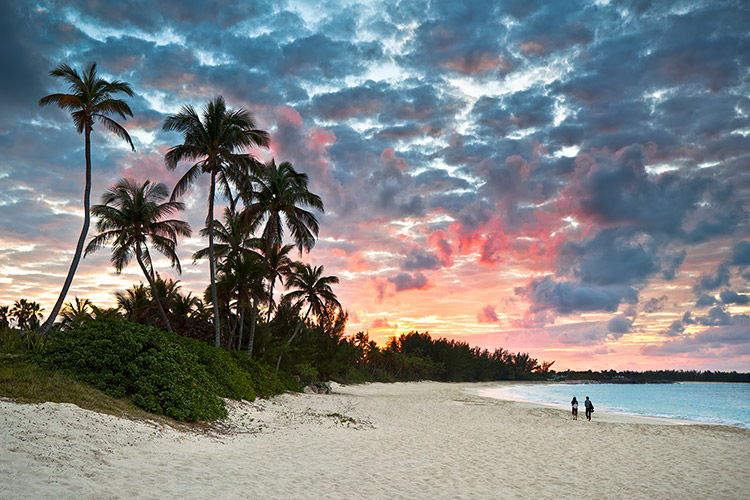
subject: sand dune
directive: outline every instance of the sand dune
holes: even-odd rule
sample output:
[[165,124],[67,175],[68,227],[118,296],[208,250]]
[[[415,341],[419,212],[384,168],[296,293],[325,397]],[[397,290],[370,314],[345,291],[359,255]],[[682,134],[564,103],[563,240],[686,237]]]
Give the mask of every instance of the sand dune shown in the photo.
[[102,415],[65,404],[22,405],[0,400],[0,498],[187,498],[338,499],[529,498],[638,499],[643,498],[746,499],[750,490],[750,430],[708,425],[666,425],[596,413],[594,422],[572,421],[567,411],[483,398],[476,395],[479,384],[412,383],[336,386],[332,395],[290,394],[251,403],[230,402],[230,418],[210,432],[184,432],[150,422],[138,422]]

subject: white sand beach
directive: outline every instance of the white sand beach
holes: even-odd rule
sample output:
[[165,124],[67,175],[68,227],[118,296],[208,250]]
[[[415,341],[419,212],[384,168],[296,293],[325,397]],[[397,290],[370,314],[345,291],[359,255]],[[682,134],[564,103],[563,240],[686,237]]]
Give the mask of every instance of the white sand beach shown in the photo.
[[481,385],[422,382],[334,387],[333,395],[290,394],[251,403],[230,402],[230,416],[219,431],[204,433],[180,431],[150,422],[134,421],[98,414],[67,404],[24,405],[0,400],[0,498],[108,499],[113,498],[196,499],[219,498],[300,499],[501,499],[505,498],[650,499],[745,499],[750,495],[750,430],[722,426],[676,425],[596,413],[593,422],[573,421],[567,411],[476,396]]

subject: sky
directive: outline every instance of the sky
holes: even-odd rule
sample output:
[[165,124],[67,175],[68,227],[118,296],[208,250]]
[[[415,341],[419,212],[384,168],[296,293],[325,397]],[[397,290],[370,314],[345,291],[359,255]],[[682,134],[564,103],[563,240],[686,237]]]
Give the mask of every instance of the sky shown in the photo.
[[[381,344],[390,336],[417,330],[487,348],[526,352],[558,369],[647,369],[750,370],[750,4],[742,1],[541,1],[252,1],[38,1],[0,2],[0,247],[0,306],[21,298],[35,299],[49,312],[64,281],[81,227],[84,172],[83,140],[66,111],[37,105],[42,96],[68,89],[48,72],[61,62],[80,68],[95,60],[101,77],[129,82],[136,94],[127,100],[135,115],[123,123],[135,142],[136,152],[98,125],[92,134],[93,204],[121,177],[164,183],[171,189],[187,166],[166,170],[164,153],[182,140],[178,134],[160,130],[165,118],[189,103],[199,109],[220,94],[232,109],[245,108],[271,137],[270,149],[254,151],[262,160],[288,161],[310,177],[310,187],[325,203],[318,243],[303,259],[341,278],[334,291],[349,314],[348,334],[364,331]],[[192,262],[191,254],[207,244],[197,236],[207,211],[208,178],[203,178],[182,199],[196,236],[178,242],[183,271],[179,276],[166,259],[155,259],[156,270],[180,281],[183,291],[201,295],[209,280],[207,261]],[[105,249],[82,260],[67,299],[86,297],[101,305],[114,305],[113,293],[144,279],[135,264],[116,275]]]

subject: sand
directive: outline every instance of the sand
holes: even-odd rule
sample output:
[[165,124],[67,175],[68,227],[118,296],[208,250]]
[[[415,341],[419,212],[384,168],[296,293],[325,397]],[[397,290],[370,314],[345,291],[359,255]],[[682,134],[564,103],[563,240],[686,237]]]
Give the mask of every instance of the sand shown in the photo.
[[556,499],[742,499],[750,497],[750,430],[722,426],[682,425],[595,413],[593,422],[573,421],[568,412],[557,409],[479,397],[480,384],[421,383],[334,385],[334,394],[285,394],[269,400],[230,403],[230,418],[211,432],[186,432],[151,422],[133,421],[99,414],[67,404],[22,405],[0,400],[0,498],[107,498],[202,499],[211,498],[310,499],[501,499],[505,498]]

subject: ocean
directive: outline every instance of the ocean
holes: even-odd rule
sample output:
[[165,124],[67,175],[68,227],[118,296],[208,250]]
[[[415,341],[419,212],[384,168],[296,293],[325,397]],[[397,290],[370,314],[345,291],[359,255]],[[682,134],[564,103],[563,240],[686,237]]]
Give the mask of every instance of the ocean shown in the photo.
[[529,383],[505,384],[481,390],[481,396],[500,399],[531,402],[563,408],[569,411],[572,397],[577,397],[579,404],[579,416],[583,417],[583,402],[588,395],[595,407],[595,413],[602,412],[685,420],[699,423],[718,424],[750,428],[750,384],[687,382],[668,384],[585,384],[553,383]]

